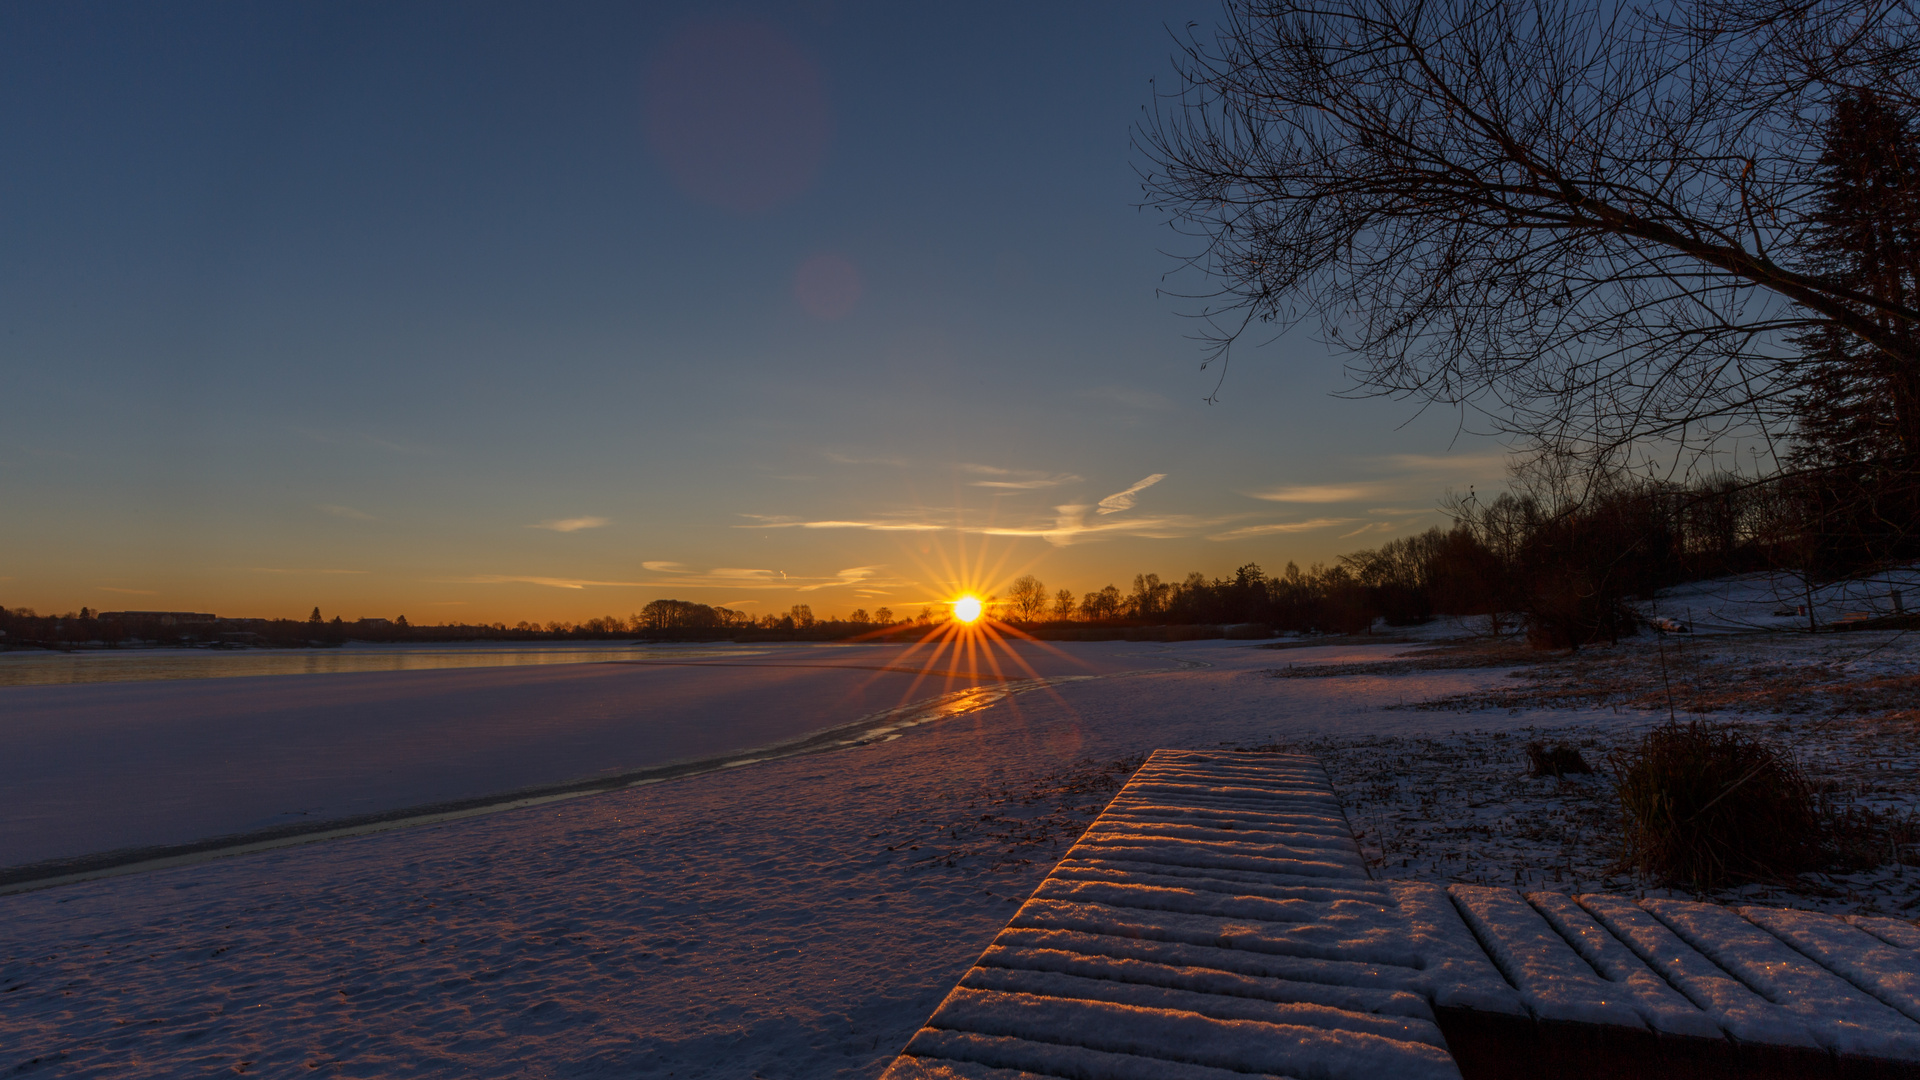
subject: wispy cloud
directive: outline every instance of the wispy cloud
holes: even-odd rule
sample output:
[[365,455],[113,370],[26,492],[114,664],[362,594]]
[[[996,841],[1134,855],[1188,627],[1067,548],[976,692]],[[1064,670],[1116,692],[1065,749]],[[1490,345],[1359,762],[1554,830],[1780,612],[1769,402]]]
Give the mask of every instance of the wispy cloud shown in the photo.
[[1274,502],[1315,504],[1349,502],[1378,497],[1387,492],[1389,486],[1381,483],[1356,483],[1300,486],[1285,487],[1265,492],[1249,492],[1250,497]]
[[1307,521],[1272,523],[1245,526],[1210,535],[1206,538],[1216,541],[1230,541],[1259,536],[1305,532],[1353,523],[1356,518],[1318,518]]
[[1164,479],[1167,474],[1152,474],[1140,480],[1124,491],[1118,492],[1100,500],[1097,513],[1104,515],[1129,510],[1136,504],[1138,493]]
[[1082,482],[1082,477],[1068,473],[1050,473],[1044,470],[1009,468],[984,464],[963,462],[954,466],[959,472],[992,478],[968,481],[969,486],[1003,490],[1032,490],[1058,486],[1069,483]]
[[969,482],[969,486],[1005,490],[1031,490],[1048,488],[1070,483],[1082,482],[1082,478],[1076,475],[1065,473],[1020,480],[978,480]]
[[914,583],[885,575],[883,566],[866,566],[844,569],[831,576],[800,576],[773,569],[720,567],[707,570],[695,570],[678,563],[655,561],[643,565],[663,577],[646,581],[623,581],[532,575],[489,574],[439,580],[443,584],[496,585],[522,584],[569,590],[596,588],[668,588],[787,589],[803,592],[839,587],[859,586],[869,588],[895,587]]
[[1406,473],[1439,474],[1464,480],[1506,477],[1510,456],[1506,453],[1497,451],[1451,455],[1399,454],[1363,459],[1393,471]]
[[844,569],[838,572],[834,580],[800,586],[798,591],[809,592],[827,588],[851,586],[871,586],[878,583],[877,576],[885,567],[877,565]]
[[366,570],[323,568],[278,568],[254,567],[249,570],[255,573],[298,575],[357,575],[370,573]]
[[1230,522],[1240,515],[1207,518],[1188,515],[1154,515],[1113,520],[1088,520],[1088,513],[1096,508],[1086,505],[1069,504],[1054,507],[1055,518],[1051,524],[1036,524],[1028,526],[991,526],[968,530],[991,536],[1041,538],[1056,546],[1067,546],[1081,542],[1128,537],[1155,539],[1171,539],[1191,536]]
[[475,575],[461,578],[443,579],[439,583],[487,585],[512,584],[529,584],[562,589],[577,590],[593,587],[632,588],[647,587],[651,582],[612,581],[527,575]]
[[1372,533],[1393,531],[1397,527],[1397,523],[1390,521],[1377,521],[1366,524],[1355,530],[1340,535],[1339,539],[1345,539]]
[[651,585],[691,588],[765,589],[790,589],[800,592],[810,592],[839,587],[886,588],[906,586],[913,582],[887,575],[883,565],[860,566],[841,570],[831,577],[791,575],[783,571],[754,568],[716,568],[704,571],[691,569],[676,563],[649,563],[648,568],[669,575]]
[[1165,515],[1090,523],[1085,519],[1093,507],[1086,505],[1065,505],[1054,508],[1055,520],[1018,524],[984,525],[947,522],[912,521],[802,520],[776,521],[765,520],[736,528],[856,529],[880,532],[933,532],[946,531],[974,535],[1037,538],[1061,546],[1088,539],[1124,537],[1173,538],[1188,536],[1219,525],[1233,518],[1199,518],[1182,515]]
[[589,516],[570,518],[554,519],[530,525],[526,527],[548,530],[563,533],[570,533],[590,529],[603,527],[609,524],[609,520],[603,517]]
[[364,511],[349,506],[330,504],[318,504],[317,509],[329,515],[349,519],[367,521],[377,520],[374,516]]
[[[1283,486],[1269,490],[1245,492],[1249,497],[1274,502],[1302,504],[1327,504],[1365,501],[1432,500],[1446,484],[1464,484],[1505,476],[1509,457],[1503,452],[1444,455],[1398,454],[1354,459],[1352,463],[1364,472],[1375,474],[1374,479]],[[1401,513],[1424,513],[1425,509],[1397,511]],[[1371,510],[1368,513],[1391,513],[1396,511]]]
[[753,523],[733,526],[739,528],[854,529],[888,532],[896,531],[915,532],[938,531],[949,527],[941,524],[910,520],[888,521],[876,521],[845,519],[832,519],[811,521],[781,516],[743,514],[739,516],[754,519]]
[[157,591],[153,590],[136,589],[108,586],[98,586],[99,591],[104,591],[119,594],[147,596],[158,595]]
[[[1098,508],[1091,504],[1065,504],[1052,507],[1051,516],[1018,516],[1011,521],[971,515],[958,508],[923,508],[904,510],[874,519],[833,519],[809,520],[785,516],[742,514],[752,521],[735,528],[853,529],[880,532],[950,532],[959,534],[1042,539],[1059,547],[1089,540],[1129,537],[1164,539],[1193,536],[1248,517],[1244,513],[1208,517],[1174,514],[1089,518]],[[1148,477],[1124,495],[1130,503],[1133,493],[1163,478],[1164,474]],[[1118,495],[1104,501],[1117,509]],[[1110,509],[1098,511],[1102,515],[1115,512]]]

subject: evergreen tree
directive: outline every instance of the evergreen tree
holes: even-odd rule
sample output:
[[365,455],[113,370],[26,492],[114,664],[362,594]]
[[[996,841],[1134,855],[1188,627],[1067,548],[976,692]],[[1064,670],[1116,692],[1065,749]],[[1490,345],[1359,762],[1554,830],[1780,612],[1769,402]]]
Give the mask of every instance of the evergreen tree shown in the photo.
[[[1805,487],[1806,528],[1821,534],[1829,572],[1841,572],[1896,552],[1911,543],[1917,523],[1916,482],[1920,474],[1920,368],[1870,345],[1830,322],[1798,337],[1801,358],[1789,365],[1795,388],[1789,406],[1794,444],[1790,465],[1815,475]],[[1827,124],[1819,167],[1816,247],[1809,267],[1860,293],[1913,305],[1920,301],[1920,133],[1911,117],[1869,90],[1858,90],[1837,101]],[[1888,330],[1911,340],[1920,340],[1920,328],[1881,313],[1877,318]]]

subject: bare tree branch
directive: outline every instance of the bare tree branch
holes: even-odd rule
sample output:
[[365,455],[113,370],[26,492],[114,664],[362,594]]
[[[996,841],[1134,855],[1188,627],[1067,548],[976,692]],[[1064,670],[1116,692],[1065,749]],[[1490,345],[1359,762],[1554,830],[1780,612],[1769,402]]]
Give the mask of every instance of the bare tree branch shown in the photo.
[[1916,70],[1916,0],[1775,0],[1757,5],[1711,0],[1645,10],[1592,1],[1228,0],[1221,29],[1209,40],[1189,34],[1179,55],[1180,82],[1137,131],[1146,197],[1198,245],[1184,257],[1213,283],[1199,313],[1227,327],[1209,340],[1222,355],[1250,320],[1287,327],[1311,318],[1328,341],[1348,352],[1358,390],[1483,409],[1509,433],[1602,460],[1647,439],[1695,440],[1759,425],[1780,393],[1784,337],[1818,325],[1836,325],[1904,364],[1920,364],[1910,327],[1920,320],[1911,296],[1871,293],[1826,272],[1807,257],[1813,175],[1826,103],[1862,80],[1910,82]]

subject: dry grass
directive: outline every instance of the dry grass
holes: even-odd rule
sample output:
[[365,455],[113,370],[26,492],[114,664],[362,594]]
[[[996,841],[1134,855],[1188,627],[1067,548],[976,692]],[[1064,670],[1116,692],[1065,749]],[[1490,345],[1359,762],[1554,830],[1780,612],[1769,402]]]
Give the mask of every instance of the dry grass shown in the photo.
[[1637,746],[1614,756],[1615,783],[1623,814],[1623,867],[1650,881],[1704,892],[1748,881],[1787,883],[1824,862],[1823,823],[1812,787],[1789,751],[1738,726],[1697,721],[1662,726],[1647,733]]
[[1722,712],[1783,715],[1870,716],[1920,722],[1920,672],[1866,676],[1848,672],[1844,663],[1828,660],[1795,663],[1733,660],[1711,646],[1687,646],[1662,650],[1639,646],[1593,651],[1515,671],[1516,684],[1435,699],[1406,707],[1430,710],[1573,708],[1601,706],[1696,715]]
[[[1303,739],[1290,748],[1318,754],[1335,784],[1373,872],[1380,877],[1701,897],[1729,903],[1785,904],[1839,913],[1914,915],[1920,908],[1920,726],[1920,636],[1857,640],[1854,636],[1755,635],[1665,642],[1643,640],[1556,657],[1533,656],[1508,678],[1484,678],[1479,690],[1395,707],[1463,713],[1460,730],[1415,737],[1341,735]],[[1681,722],[1715,712],[1750,737],[1789,750],[1806,783],[1818,823],[1815,861],[1795,876],[1759,877],[1704,890],[1688,885],[1664,885],[1628,865],[1622,826],[1626,813],[1615,783],[1615,763],[1640,749],[1649,731],[1669,724],[1669,704]],[[1570,747],[1598,773],[1544,772],[1528,749]],[[1327,675],[1387,675],[1408,661],[1440,658],[1415,655],[1328,671]],[[1492,731],[1476,725],[1472,712],[1505,712]],[[1468,655],[1493,656],[1478,642]]]
[[1272,747],[1316,755],[1328,772],[1374,876],[1549,889],[1628,889],[1632,882],[1612,869],[1618,858],[1619,809],[1610,786],[1599,776],[1575,774],[1559,778],[1530,776],[1524,743],[1537,740],[1572,746],[1597,761],[1612,745],[1589,728],[1515,731],[1475,731],[1429,736],[1314,737]]

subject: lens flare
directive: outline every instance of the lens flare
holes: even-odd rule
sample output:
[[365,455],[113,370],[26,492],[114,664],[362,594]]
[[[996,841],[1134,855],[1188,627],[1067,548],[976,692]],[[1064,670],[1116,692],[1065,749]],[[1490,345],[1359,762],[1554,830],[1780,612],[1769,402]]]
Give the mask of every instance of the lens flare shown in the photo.
[[[902,692],[902,705],[918,699],[928,682],[941,682],[948,693],[970,687],[988,687],[1019,715],[1019,694],[1029,689],[1042,691],[1070,715],[1074,710],[1029,659],[1028,652],[1043,653],[1067,670],[1091,665],[1040,640],[1021,627],[1000,619],[998,594],[1028,567],[1006,567],[1012,549],[1001,549],[996,560],[984,544],[969,559],[965,533],[956,536],[951,549],[918,536],[919,556],[932,556],[932,564],[914,555],[934,590],[913,601],[923,605],[919,619],[887,625],[862,636],[879,644],[903,643],[907,646],[875,672],[912,672],[912,683]],[[947,618],[934,617],[943,608]]]

